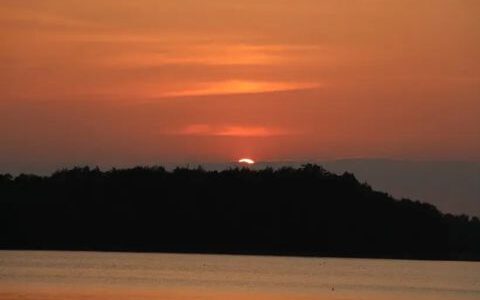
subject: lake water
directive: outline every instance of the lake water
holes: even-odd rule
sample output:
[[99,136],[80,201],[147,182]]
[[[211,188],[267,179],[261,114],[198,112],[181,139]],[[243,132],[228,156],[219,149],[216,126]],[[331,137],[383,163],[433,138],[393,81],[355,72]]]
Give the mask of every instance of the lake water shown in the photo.
[[147,254],[80,252],[0,251],[0,300],[74,300],[87,299],[104,300],[147,299],[178,300],[182,299],[207,300],[231,299],[236,300],[256,299],[281,300],[300,299],[305,300],[340,299],[344,300],[381,299],[480,299],[480,263],[464,262],[441,262],[357,259],[271,257],[215,255]]

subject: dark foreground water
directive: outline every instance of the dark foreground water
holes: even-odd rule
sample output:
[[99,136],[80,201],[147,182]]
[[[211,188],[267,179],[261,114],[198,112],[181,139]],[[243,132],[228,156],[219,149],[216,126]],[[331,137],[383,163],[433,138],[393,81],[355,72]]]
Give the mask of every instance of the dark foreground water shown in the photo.
[[279,300],[300,299],[344,299],[480,299],[480,263],[468,262],[439,262],[351,259],[267,257],[249,256],[154,254],[73,252],[0,251],[0,300],[29,300],[33,299],[52,300],[69,300],[92,299],[97,300],[150,299],[173,300],[187,299],[204,300],[230,299],[234,300],[259,299]]

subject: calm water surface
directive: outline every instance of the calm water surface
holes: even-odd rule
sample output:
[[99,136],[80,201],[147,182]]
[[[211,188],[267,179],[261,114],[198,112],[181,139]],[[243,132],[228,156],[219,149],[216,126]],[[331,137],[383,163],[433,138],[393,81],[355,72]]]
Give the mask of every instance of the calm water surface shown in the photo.
[[236,300],[255,299],[283,300],[298,299],[480,299],[480,263],[464,262],[436,262],[356,259],[264,257],[252,256],[206,255],[148,254],[75,252],[0,251],[0,300],[10,299],[18,300],[43,299],[47,300],[112,299],[167,299],[171,300],[188,299],[203,300],[232,299]]

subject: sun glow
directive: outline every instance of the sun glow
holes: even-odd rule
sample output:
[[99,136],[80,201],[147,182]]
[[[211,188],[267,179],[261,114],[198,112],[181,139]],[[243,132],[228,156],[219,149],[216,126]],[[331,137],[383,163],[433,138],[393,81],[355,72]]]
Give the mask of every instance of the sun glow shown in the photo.
[[251,159],[247,158],[243,158],[237,161],[240,162],[238,163],[251,165],[255,164],[255,161]]

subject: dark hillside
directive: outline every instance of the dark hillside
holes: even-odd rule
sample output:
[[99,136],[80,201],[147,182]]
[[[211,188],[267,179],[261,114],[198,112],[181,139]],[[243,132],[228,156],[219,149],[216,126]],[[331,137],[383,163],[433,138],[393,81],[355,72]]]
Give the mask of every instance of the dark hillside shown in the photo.
[[238,169],[208,172],[201,169],[175,169],[171,173],[160,167],[102,171],[97,169],[81,168],[60,171],[49,177],[23,175],[13,178],[7,175],[0,176],[0,249],[50,249],[191,252],[369,257],[432,259],[480,259],[480,221],[476,218],[441,214],[433,205],[407,200],[396,200],[386,194],[372,190],[368,185],[359,183],[352,174],[334,175],[315,165],[307,165],[299,169],[289,168],[260,170]]

